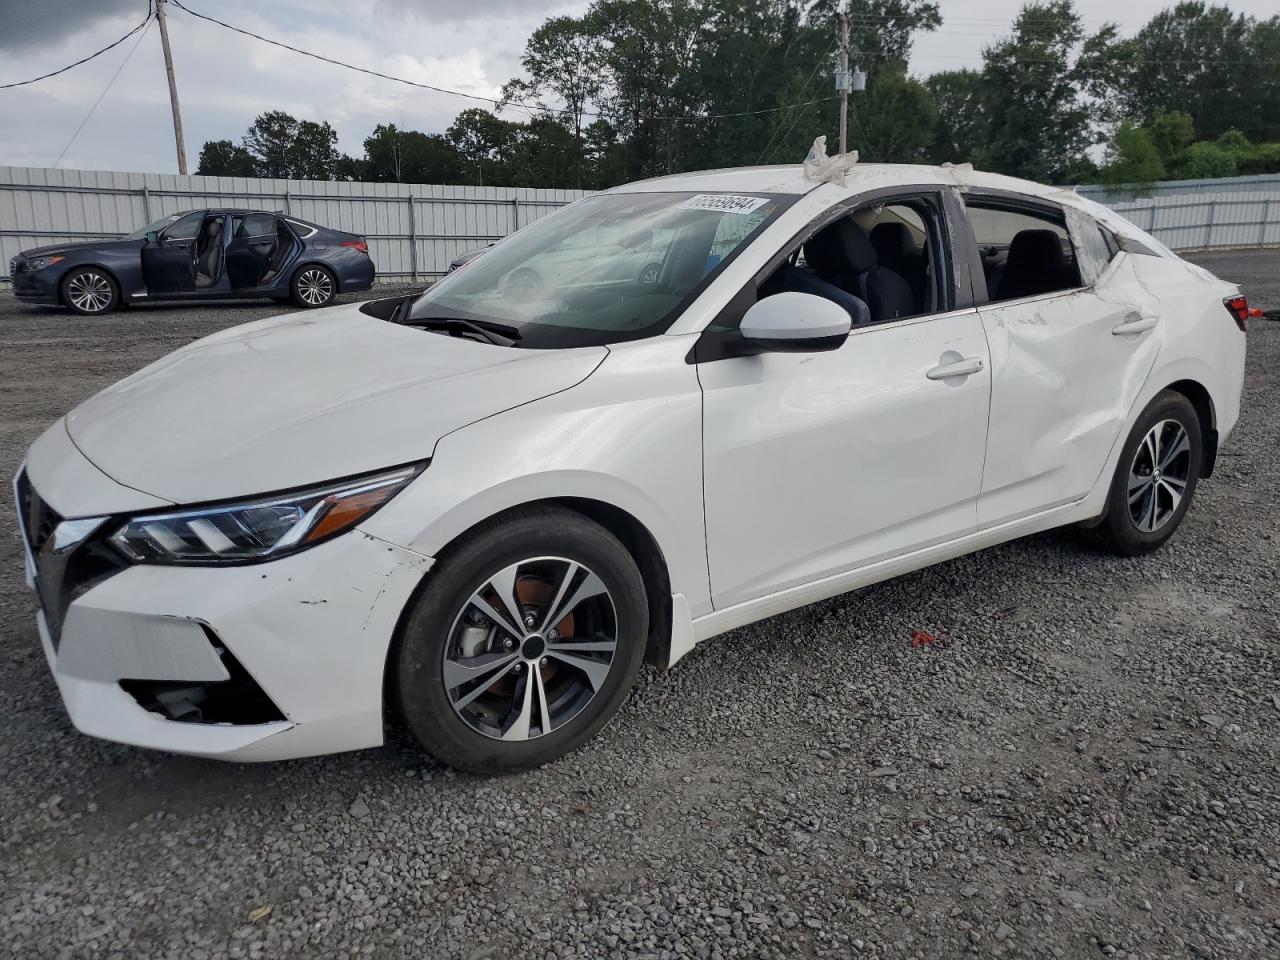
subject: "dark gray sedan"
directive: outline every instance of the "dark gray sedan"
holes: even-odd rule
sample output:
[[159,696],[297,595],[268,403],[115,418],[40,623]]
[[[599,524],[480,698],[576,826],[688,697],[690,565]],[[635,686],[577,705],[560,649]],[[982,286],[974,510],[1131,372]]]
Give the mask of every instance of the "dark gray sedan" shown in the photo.
[[24,251],[10,261],[10,274],[17,300],[64,307],[81,314],[103,314],[122,304],[141,301],[246,298],[292,299],[300,308],[325,307],[338,293],[369,289],[376,273],[365,238],[279,214],[241,209],[204,209],[174,214],[119,239],[54,245]]

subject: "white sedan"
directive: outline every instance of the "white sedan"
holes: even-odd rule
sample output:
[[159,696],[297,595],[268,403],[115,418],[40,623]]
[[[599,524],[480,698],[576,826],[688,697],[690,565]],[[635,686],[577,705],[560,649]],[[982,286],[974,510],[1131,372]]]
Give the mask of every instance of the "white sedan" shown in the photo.
[[[1171,537],[1238,418],[1249,307],[1236,287],[1183,260],[1122,218],[1070,192],[964,169],[860,164],[842,184],[808,182],[798,166],[729,170],[661,178],[591,196],[528,226],[419,296],[288,315],[229,329],[185,347],[84,402],[35,441],[15,482],[42,644],[73,723],[88,734],[162,750],[236,760],[273,760],[381,745],[386,722],[404,723],[430,754],[461,769],[508,772],[546,762],[582,744],[616,713],[644,660],[668,668],[703,640],[771,615],[1030,533],[1069,524],[1085,526],[1102,546],[1136,556]],[[538,268],[575,249],[582,268],[545,277]],[[614,262],[619,256],[659,265],[642,277]]]

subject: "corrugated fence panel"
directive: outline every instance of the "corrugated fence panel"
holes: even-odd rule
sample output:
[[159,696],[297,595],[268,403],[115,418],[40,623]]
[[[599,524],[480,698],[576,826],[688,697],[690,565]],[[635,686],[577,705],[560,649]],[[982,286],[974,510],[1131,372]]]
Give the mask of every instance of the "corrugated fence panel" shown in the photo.
[[[11,167],[0,167],[0,264],[24,249],[70,241],[118,237],[172,213],[205,207],[243,207],[275,211],[367,237],[381,279],[428,278],[442,275],[456,255],[487,245],[555,209],[586,195],[581,191],[511,188],[212,177]],[[0,278],[7,282],[6,268]]]
[[[23,249],[69,241],[120,236],[167,215],[201,207],[244,207],[276,211],[367,237],[380,279],[429,278],[441,275],[455,256],[487,245],[585,195],[582,191],[544,189],[212,177],[12,167],[0,167],[0,265]],[[1280,174],[1215,180],[1165,182],[1137,192],[1130,188],[1080,187],[1081,194],[1106,203],[1174,249],[1280,245]]]

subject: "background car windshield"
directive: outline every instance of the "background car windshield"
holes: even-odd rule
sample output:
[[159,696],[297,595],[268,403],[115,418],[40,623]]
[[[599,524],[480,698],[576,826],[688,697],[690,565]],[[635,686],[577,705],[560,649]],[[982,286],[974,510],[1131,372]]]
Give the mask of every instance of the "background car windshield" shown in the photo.
[[662,333],[692,296],[794,198],[773,196],[681,193],[625,193],[590,197],[519,232],[427,290],[411,309],[411,319],[459,319],[500,324],[518,331],[518,346],[528,348],[567,347],[613,343]]

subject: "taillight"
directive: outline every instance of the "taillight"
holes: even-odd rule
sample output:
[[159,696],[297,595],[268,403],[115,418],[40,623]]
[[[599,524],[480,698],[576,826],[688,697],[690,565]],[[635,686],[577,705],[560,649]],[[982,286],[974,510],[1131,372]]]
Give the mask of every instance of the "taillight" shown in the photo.
[[353,248],[362,253],[368,255],[368,243],[364,240],[347,240],[341,242],[341,246]]
[[1250,308],[1247,299],[1243,294],[1223,300],[1224,305],[1233,316],[1237,325],[1242,332],[1246,331],[1248,318],[1261,318],[1264,314],[1260,308]]

